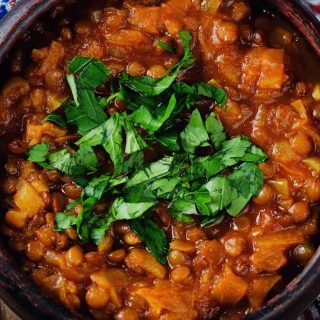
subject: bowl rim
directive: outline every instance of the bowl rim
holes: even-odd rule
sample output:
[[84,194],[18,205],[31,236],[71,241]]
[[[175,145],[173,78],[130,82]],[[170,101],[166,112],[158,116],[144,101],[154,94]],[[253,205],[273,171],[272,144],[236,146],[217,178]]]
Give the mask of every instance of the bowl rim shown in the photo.
[[[245,317],[246,320],[291,320],[300,315],[314,300],[320,292],[320,286],[316,285],[320,282],[320,246],[314,255],[302,272],[291,281],[282,292],[277,295],[270,300],[259,310]],[[74,314],[53,300],[47,299],[25,275],[19,275],[19,281],[25,281],[30,282],[27,288],[21,289],[17,283],[11,278],[12,274],[7,273],[0,267],[0,297],[21,319],[28,320],[34,320],[39,319],[39,316],[49,319],[73,320],[77,319],[88,320],[89,318],[80,314]],[[11,50],[18,41],[20,36],[42,15],[63,0],[21,0],[15,5],[5,17],[1,19],[0,44],[0,67],[9,54]],[[277,8],[285,6],[282,14],[288,18],[295,28],[299,30],[312,47],[316,54],[320,59],[320,20],[317,19],[309,6],[305,3],[298,0],[266,0]],[[1,250],[5,250],[4,246],[0,244],[0,265],[10,264],[11,267],[14,262],[12,258],[1,254]],[[21,273],[17,266],[13,265],[13,272]],[[40,299],[45,300],[39,304]],[[32,300],[35,296],[36,303]],[[30,289],[29,293],[24,291]]]

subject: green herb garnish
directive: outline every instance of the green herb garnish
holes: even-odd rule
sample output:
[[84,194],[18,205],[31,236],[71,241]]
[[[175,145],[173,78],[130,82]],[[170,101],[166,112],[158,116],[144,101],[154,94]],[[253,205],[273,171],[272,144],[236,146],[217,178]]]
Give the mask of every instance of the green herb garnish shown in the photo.
[[[259,191],[263,184],[263,175],[257,164],[265,161],[266,157],[263,151],[251,143],[246,137],[238,136],[228,139],[221,123],[216,114],[212,113],[204,118],[197,108],[198,101],[205,99],[224,107],[227,99],[225,90],[206,83],[189,84],[176,80],[180,70],[190,68],[195,62],[191,48],[191,34],[187,31],[179,31],[184,54],[180,62],[168,70],[167,74],[158,80],[148,76],[132,77],[124,72],[115,80],[108,84],[109,71],[103,62],[94,59],[77,56],[69,64],[70,73],[67,78],[73,98],[63,104],[66,122],[62,116],[52,114],[43,119],[62,125],[74,126],[81,137],[75,144],[63,149],[52,152],[48,143],[41,143],[32,147],[28,152],[28,159],[48,169],[56,169],[73,178],[83,189],[81,198],[69,204],[64,211],[56,214],[56,230],[60,231],[75,227],[81,241],[100,243],[113,222],[119,220],[128,220],[133,231],[137,233],[155,257],[162,263],[166,263],[168,244],[165,233],[153,220],[152,209],[161,201],[167,201],[169,211],[173,218],[188,223],[197,218],[201,225],[207,225],[219,220],[225,214],[236,216]],[[145,163],[144,151],[157,143],[166,149],[165,155],[150,163]],[[123,100],[128,108],[127,112],[113,113],[109,118],[103,110],[115,99]],[[108,172],[99,164],[95,148],[105,151],[114,166],[112,172]],[[103,215],[96,213],[95,206],[103,201],[111,204]],[[110,89],[110,95],[101,97],[96,94],[96,90],[101,84]],[[82,204],[83,209],[77,217],[69,212],[78,204]],[[180,114],[186,112],[190,114],[185,123],[176,124]],[[160,41],[156,43],[168,51],[174,52],[173,48]],[[208,152],[208,156],[197,156],[199,150],[205,148]]]

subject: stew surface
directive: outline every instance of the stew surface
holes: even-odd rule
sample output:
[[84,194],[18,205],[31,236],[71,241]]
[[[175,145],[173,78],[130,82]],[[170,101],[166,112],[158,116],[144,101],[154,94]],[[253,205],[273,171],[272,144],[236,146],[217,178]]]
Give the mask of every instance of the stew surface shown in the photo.
[[122,3],[94,1],[81,10],[76,20],[64,18],[58,24],[59,34],[48,45],[32,50],[30,64],[18,50],[10,62],[12,77],[6,81],[0,92],[0,134],[8,149],[2,186],[4,215],[1,230],[11,248],[17,252],[22,268],[47,295],[58,300],[67,307],[99,319],[135,320],[140,319],[184,320],[193,319],[240,319],[263,306],[264,302],[282,289],[303,267],[314,254],[318,229],[318,212],[316,204],[320,199],[320,130],[320,83],[318,62],[299,35],[279,17],[254,9],[244,0],[169,0],[159,3],[153,0],[126,0]]

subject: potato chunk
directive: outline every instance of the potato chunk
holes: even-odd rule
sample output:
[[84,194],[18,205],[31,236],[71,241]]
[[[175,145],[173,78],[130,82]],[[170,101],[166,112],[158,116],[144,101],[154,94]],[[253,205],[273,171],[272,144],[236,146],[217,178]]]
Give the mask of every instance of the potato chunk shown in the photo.
[[107,290],[110,294],[111,301],[115,304],[116,307],[120,307],[122,304],[121,298],[120,297],[109,277],[108,272],[105,270],[101,270],[101,271],[93,273],[90,277],[92,281],[105,290]]
[[[130,14],[128,20],[132,25],[148,33],[155,34],[159,33],[158,32],[158,27],[160,15],[160,8],[158,7],[134,7],[130,10]],[[145,18],[148,17],[148,19]]]
[[183,288],[173,284],[169,281],[157,280],[154,286],[150,287],[146,287],[136,290],[136,294],[140,296],[145,299],[148,303],[150,308],[151,313],[158,318],[161,313],[167,313],[166,317],[170,319],[195,319],[197,314],[193,306],[194,305],[193,298],[192,294],[188,291]]
[[258,87],[262,89],[281,89],[284,81],[284,49],[266,49],[262,55],[260,79],[258,81]]
[[133,248],[125,259],[125,261],[128,267],[133,270],[137,272],[144,272],[150,275],[155,278],[162,279],[164,279],[166,275],[166,271],[165,267],[160,264],[149,252],[144,249],[134,248],[134,250]]
[[286,230],[264,235],[258,236],[254,239],[254,246],[256,250],[267,251],[273,251],[277,249],[280,250],[286,250],[291,246],[299,244],[304,242],[304,238],[302,233],[299,230],[294,229],[290,230]]
[[197,253],[193,261],[193,264],[195,268],[200,270],[208,267],[212,269],[213,268],[215,268],[224,260],[225,256],[225,252],[223,246],[216,240],[203,240],[205,241],[200,241],[200,242],[197,247]]
[[14,77],[6,83],[2,90],[2,94],[4,98],[9,100],[11,101],[15,101],[23,96],[29,92],[30,88],[30,86],[28,82],[22,78],[18,77]]
[[63,59],[65,54],[65,52],[64,48],[62,44],[56,41],[53,41],[50,46],[48,55],[46,55],[39,70],[39,75],[40,75],[44,76],[47,72],[55,69],[59,66]]
[[287,260],[282,252],[278,250],[262,250],[264,251],[259,251],[253,254],[250,259],[251,259],[252,264],[256,273],[269,272],[274,272],[278,270],[286,264]]
[[218,278],[212,290],[212,294],[213,298],[223,305],[236,305],[244,296],[248,287],[247,282],[240,277],[234,274],[228,265],[225,265],[223,269],[222,273]]
[[255,310],[259,309],[262,305],[266,297],[272,288],[281,280],[281,276],[279,275],[273,275],[271,276],[264,276],[260,278],[254,279],[250,286],[248,290],[248,293],[249,301],[253,310]]
[[284,64],[284,49],[273,49],[258,47],[260,48],[254,48],[249,51],[246,56],[244,62],[242,66],[242,88],[246,90],[251,90],[257,85],[259,89],[279,90],[281,89],[285,79]]
[[31,146],[41,142],[42,138],[42,135],[46,135],[51,137],[53,138],[57,138],[65,136],[68,132],[66,130],[55,125],[49,122],[44,122],[46,123],[41,124],[36,121],[31,120],[27,122],[27,124],[25,132],[25,141]]
[[26,213],[29,218],[31,218],[35,215],[43,210],[45,206],[44,202],[32,185],[24,179],[20,178],[18,181],[17,186],[17,191],[15,195],[14,196],[14,202],[17,207],[23,212]]

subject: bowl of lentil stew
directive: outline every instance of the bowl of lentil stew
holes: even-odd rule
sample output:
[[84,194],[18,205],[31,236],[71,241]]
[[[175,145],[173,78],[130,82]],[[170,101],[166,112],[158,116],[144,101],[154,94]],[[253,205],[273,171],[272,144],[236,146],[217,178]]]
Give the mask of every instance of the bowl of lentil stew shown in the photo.
[[[63,304],[79,318],[83,317],[127,319],[137,319],[141,317],[175,319],[241,318],[252,312],[255,319],[291,319],[300,312],[308,302],[296,303],[305,294],[316,296],[317,255],[303,268],[316,251],[317,207],[309,205],[318,201],[317,114],[317,60],[300,36],[282,19],[266,10],[252,8],[244,1],[209,1],[202,4],[172,1],[161,3],[139,3],[109,4],[94,2],[91,9],[79,5],[75,20],[61,16],[62,7],[56,7],[51,16],[56,22],[51,35],[40,22],[24,39],[32,38],[33,32],[43,39],[34,46],[28,63],[22,60],[25,54],[20,47],[10,55],[12,77],[5,80],[1,96],[1,124],[7,155],[3,187],[5,203],[1,263],[8,263],[7,247],[18,253],[19,265],[48,296]],[[3,266],[3,286],[15,293],[19,282],[21,292],[16,292],[24,306],[33,301],[36,311],[59,319],[73,317],[58,305],[44,300],[20,272],[11,273]],[[286,8],[297,28],[301,20],[301,8],[289,12],[290,4],[274,2],[276,6]],[[311,22],[304,31],[317,52],[317,30]],[[49,3],[29,3],[44,12]],[[102,128],[113,141],[100,139]],[[265,299],[275,296],[261,311]],[[160,113],[147,112],[156,106]],[[284,288],[298,274],[297,278]]]

